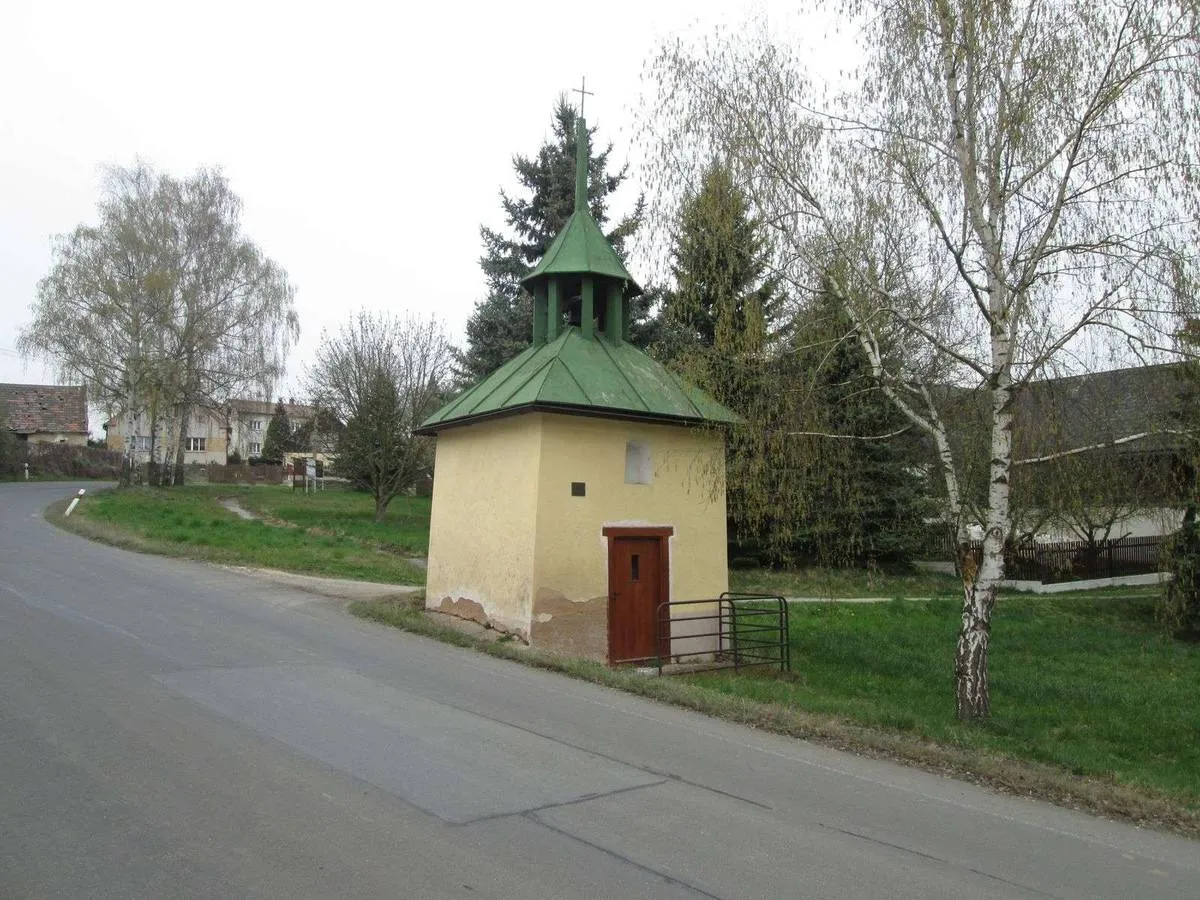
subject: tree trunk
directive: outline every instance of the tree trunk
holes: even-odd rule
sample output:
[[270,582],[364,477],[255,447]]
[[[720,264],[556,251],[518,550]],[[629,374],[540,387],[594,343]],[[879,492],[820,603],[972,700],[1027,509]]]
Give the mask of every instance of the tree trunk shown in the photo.
[[[961,627],[955,655],[956,715],[960,721],[982,721],[990,715],[989,673],[990,622],[998,587],[1005,574],[1005,542],[1010,526],[1010,476],[1012,453],[1012,389],[1007,365],[1001,365],[992,390],[992,437],[987,522],[979,565],[960,543],[960,563],[964,586],[964,601]],[[1005,344],[993,351],[1004,363],[1008,348]]]
[[129,402],[127,436],[120,480],[119,487],[129,487],[132,483],[132,472],[136,457],[137,431],[136,418],[132,412],[133,404],[132,398]]
[[183,403],[181,409],[178,441],[176,449],[175,462],[170,479],[167,483],[179,486],[184,483],[184,468],[188,434],[188,426],[190,422],[191,404]]
[[[961,493],[953,454],[945,428],[940,419],[934,419],[931,434],[934,441],[947,493],[947,513],[954,527],[956,543],[960,546],[960,552],[967,539],[967,524],[964,518]],[[959,574],[962,575],[961,559],[959,559]]]
[[377,524],[383,521],[389,501],[390,500],[377,494],[375,501],[375,513],[374,520]]
[[157,407],[157,403],[155,403],[152,410],[149,425],[150,446],[142,483],[149,486],[158,486],[159,482],[155,474],[158,450],[158,439],[159,423]]
[[999,582],[1003,575],[1003,539],[997,540],[990,529],[985,537],[981,562],[977,563],[967,544],[961,544],[959,563],[964,583],[964,600],[961,624],[955,656],[956,717],[962,721],[982,721],[990,715],[989,669],[990,621]]
[[169,421],[164,427],[164,437],[161,462],[156,461],[157,468],[153,480],[154,487],[166,487],[169,483],[169,474],[171,467],[171,461],[174,451],[170,436],[171,426]]

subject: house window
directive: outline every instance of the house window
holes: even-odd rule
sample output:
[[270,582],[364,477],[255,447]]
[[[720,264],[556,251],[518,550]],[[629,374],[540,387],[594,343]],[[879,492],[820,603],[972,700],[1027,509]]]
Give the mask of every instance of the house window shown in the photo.
[[187,440],[186,450],[189,452],[204,452],[206,448],[206,438],[202,437],[189,437]]
[[136,451],[143,451],[147,452],[151,450],[151,437],[144,435],[138,435],[133,437],[132,442],[132,449]]
[[649,442],[643,441],[628,441],[626,445],[625,466],[625,484],[650,484],[652,480],[651,450]]
[[249,424],[250,424],[250,430],[258,432],[262,430],[262,420],[251,420]]
[[249,454],[252,456],[257,456],[261,455],[262,446],[261,443],[256,442],[252,442],[248,444],[249,448]]

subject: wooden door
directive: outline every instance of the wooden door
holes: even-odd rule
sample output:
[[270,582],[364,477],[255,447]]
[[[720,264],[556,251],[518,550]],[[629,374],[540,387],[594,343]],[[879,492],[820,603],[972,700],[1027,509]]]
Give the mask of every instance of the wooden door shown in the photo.
[[609,660],[613,663],[667,656],[669,652],[669,616],[662,623],[656,644],[656,620],[659,604],[667,600],[666,551],[664,538],[657,535],[609,536],[609,578],[610,596],[608,620],[609,644]]

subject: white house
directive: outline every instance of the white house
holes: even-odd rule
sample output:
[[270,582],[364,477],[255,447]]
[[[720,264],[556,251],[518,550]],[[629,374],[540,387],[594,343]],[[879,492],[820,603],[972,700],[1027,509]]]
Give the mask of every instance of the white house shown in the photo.
[[[268,425],[277,405],[272,400],[232,399],[221,409],[196,409],[190,418],[185,445],[185,464],[225,464],[230,453],[237,452],[243,460],[261,455]],[[161,461],[168,447],[174,447],[179,421],[172,415],[155,419],[147,412],[134,417],[123,415],[114,416],[106,425],[108,448],[131,453],[138,462]],[[284,404],[292,428],[311,422],[315,414],[315,407],[290,402]]]

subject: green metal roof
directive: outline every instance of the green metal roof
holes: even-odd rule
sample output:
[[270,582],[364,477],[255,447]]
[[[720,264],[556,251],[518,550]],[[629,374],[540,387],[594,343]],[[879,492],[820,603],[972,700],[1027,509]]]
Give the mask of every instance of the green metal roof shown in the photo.
[[630,343],[584,338],[577,327],[571,327],[550,343],[531,346],[474,387],[467,390],[433,414],[421,426],[417,433],[434,434],[447,427],[482,418],[535,409],[558,410],[567,413],[612,417],[691,422],[737,423],[741,418],[698,389],[689,385]]
[[522,284],[529,284],[536,279],[553,274],[593,274],[611,277],[628,282],[634,294],[640,290],[588,210],[576,209],[533,271],[522,279]]

